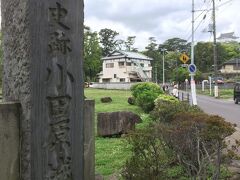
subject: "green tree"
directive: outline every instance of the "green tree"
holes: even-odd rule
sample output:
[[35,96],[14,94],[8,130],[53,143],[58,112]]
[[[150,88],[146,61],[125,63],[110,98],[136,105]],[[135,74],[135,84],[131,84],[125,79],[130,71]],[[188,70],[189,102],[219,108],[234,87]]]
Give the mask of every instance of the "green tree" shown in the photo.
[[[182,51],[189,52],[190,48],[190,44],[185,40],[180,38],[174,37],[176,38],[171,38],[166,40],[162,45],[161,43],[158,47],[158,50],[161,52],[163,48],[167,50],[167,53],[165,53],[165,77],[166,81],[174,80],[175,81],[180,81],[181,78],[177,77],[178,75],[179,74],[175,72],[182,72],[182,69],[178,69],[182,63],[180,62],[179,58],[181,54]],[[180,73],[179,75],[181,75]],[[176,73],[173,73],[174,72]]]
[[232,42],[228,43],[221,43],[222,47],[225,49],[226,53],[226,55],[225,60],[229,60],[233,58],[240,58],[240,44],[237,42]]
[[152,68],[153,66],[152,73],[153,81],[158,81],[158,82],[162,81],[162,60],[161,62],[162,57],[160,52],[157,47],[158,47],[158,43],[157,45],[155,37],[149,37],[149,44],[145,47],[146,51],[143,52],[145,55],[153,59],[152,63],[151,61]]
[[195,63],[198,69],[203,72],[209,72],[213,71],[213,63],[214,65],[213,58],[213,44],[209,42],[198,42],[196,46],[195,47]]
[[181,67],[177,67],[179,68],[175,68],[172,72],[172,80],[178,82],[184,82],[186,78],[187,80],[189,77],[189,73],[187,68]]
[[[179,59],[181,53],[176,51],[168,51],[168,53],[166,53],[165,58],[165,75],[166,81],[168,81],[173,80],[172,75],[173,70],[178,68],[181,67],[181,63],[182,64]],[[174,81],[176,81],[175,79]]]
[[[211,42],[198,42],[196,46],[195,47],[195,63],[199,70],[205,73],[208,72],[212,72],[213,70],[214,61],[213,58],[213,43]],[[234,57],[239,57],[238,50],[237,46],[232,45],[227,43],[228,44],[222,43],[217,43],[217,61],[218,69],[220,69],[221,65],[228,60],[229,60]]]
[[125,45],[125,41],[121,39],[118,39],[116,42],[116,50],[124,50]]
[[174,37],[176,38],[173,38],[166,40],[163,44],[159,45],[159,49],[164,48],[165,48],[169,51],[184,51],[188,52],[190,49],[190,43],[186,42],[188,41],[180,38]]
[[127,51],[138,52],[138,49],[133,46],[135,42],[136,36],[128,36],[126,40],[120,39],[119,38],[116,42],[116,50],[123,50]]
[[116,40],[116,36],[120,34],[119,33],[113,30],[106,28],[105,29],[101,29],[99,33],[100,41],[102,49],[102,56],[106,56],[112,52],[112,51],[116,50],[118,45],[118,41]]
[[126,51],[131,51],[136,48],[133,47],[133,46],[135,42],[136,36],[128,36],[126,42],[125,43]]
[[89,27],[85,27],[84,32],[84,67],[85,81],[96,81],[97,72],[98,73],[100,72],[102,67],[101,56],[101,49],[99,44],[99,40],[97,32],[92,32]]

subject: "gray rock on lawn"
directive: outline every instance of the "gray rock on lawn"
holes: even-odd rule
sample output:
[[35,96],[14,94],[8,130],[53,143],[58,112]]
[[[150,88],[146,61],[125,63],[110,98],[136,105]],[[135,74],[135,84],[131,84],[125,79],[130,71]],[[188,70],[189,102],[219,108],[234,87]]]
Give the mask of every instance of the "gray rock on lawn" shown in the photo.
[[98,113],[97,118],[97,132],[98,136],[102,136],[105,137],[109,136],[125,134],[129,131],[134,129],[135,128],[135,124],[138,123],[142,122],[141,117],[136,114],[131,112],[121,111],[120,112],[100,113]]
[[108,103],[112,102],[112,98],[110,97],[103,97],[102,99],[101,97],[101,102],[104,103]]
[[128,98],[128,102],[130,105],[134,105],[135,103],[135,98],[134,97],[130,97]]

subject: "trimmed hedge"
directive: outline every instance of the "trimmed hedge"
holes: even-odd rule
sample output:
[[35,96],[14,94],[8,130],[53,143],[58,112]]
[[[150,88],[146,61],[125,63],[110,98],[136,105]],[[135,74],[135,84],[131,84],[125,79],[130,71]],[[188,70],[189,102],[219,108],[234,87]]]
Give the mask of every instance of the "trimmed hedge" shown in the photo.
[[157,84],[149,82],[143,82],[145,83],[140,83],[136,84],[131,87],[132,95],[135,99],[136,104],[144,110],[144,112],[149,112],[153,110],[154,106],[154,101],[159,95],[164,93],[161,88]]

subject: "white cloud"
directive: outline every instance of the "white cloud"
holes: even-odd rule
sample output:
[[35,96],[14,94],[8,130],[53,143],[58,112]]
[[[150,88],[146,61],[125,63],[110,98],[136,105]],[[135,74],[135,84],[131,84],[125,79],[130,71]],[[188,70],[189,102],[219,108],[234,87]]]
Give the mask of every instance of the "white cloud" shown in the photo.
[[[153,36],[161,43],[169,38],[178,37],[185,39],[191,36],[191,6],[192,8],[191,0],[114,0],[85,0],[85,24],[91,27],[93,30],[98,31],[103,28],[110,28],[120,33],[123,38],[129,36],[135,35],[137,36],[135,45],[142,50],[147,44],[148,38]],[[228,0],[222,0],[220,1],[216,0],[216,5],[217,9],[216,13],[217,17],[217,34],[234,31],[236,35],[240,36],[240,26],[238,22],[240,19],[240,13],[237,11],[240,6],[240,1],[234,0],[218,8],[219,5],[230,1]],[[197,18],[195,26],[196,28],[200,23],[195,36],[197,41],[204,40],[209,40],[211,34],[200,32],[207,27],[211,20],[211,11],[208,12],[205,20],[202,20],[203,16],[206,12],[202,13],[201,11],[194,14]],[[204,0],[195,0],[195,5],[196,9],[211,9],[211,0],[207,0],[204,4]]]

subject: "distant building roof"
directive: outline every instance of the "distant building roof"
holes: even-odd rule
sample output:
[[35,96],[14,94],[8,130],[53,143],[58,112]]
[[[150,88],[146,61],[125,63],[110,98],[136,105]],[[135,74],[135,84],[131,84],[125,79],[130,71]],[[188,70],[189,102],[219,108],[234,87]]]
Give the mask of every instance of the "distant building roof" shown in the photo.
[[224,63],[223,64],[223,65],[227,65],[238,64],[240,65],[240,58],[234,58]]
[[216,38],[219,40],[232,39],[237,39],[240,37],[234,36],[234,32],[229,32],[231,33],[223,33],[219,36],[221,37]]
[[149,57],[144,55],[141,53],[137,52],[121,51],[115,51],[113,52],[107,56],[101,59],[104,60],[116,59],[123,58],[138,59],[143,60],[153,60],[153,59]]

